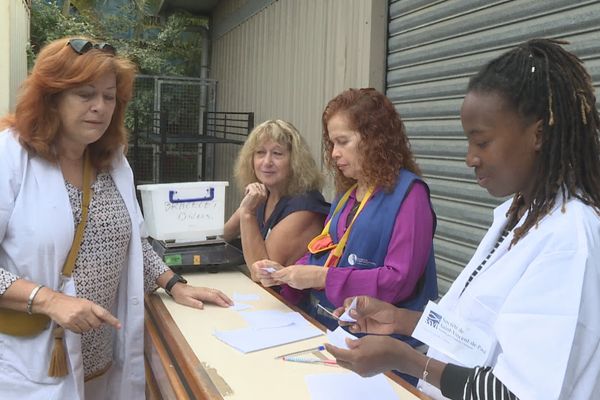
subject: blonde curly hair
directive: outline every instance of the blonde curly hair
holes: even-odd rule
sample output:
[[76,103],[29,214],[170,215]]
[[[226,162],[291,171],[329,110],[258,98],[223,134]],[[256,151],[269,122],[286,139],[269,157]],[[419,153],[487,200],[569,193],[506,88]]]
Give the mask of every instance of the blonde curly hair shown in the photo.
[[286,147],[290,153],[290,175],[282,195],[295,195],[314,190],[321,190],[323,183],[323,177],[314,160],[305,141],[297,130],[291,123],[279,119],[265,121],[254,128],[239,153],[234,168],[234,177],[239,188],[243,191],[248,184],[258,182],[253,165],[253,158],[257,147],[268,140],[272,140]]

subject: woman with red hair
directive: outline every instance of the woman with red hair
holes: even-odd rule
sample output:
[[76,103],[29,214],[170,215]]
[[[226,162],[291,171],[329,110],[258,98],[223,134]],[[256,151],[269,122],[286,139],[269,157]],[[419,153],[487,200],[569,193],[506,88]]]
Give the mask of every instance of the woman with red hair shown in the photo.
[[145,237],[142,217],[136,199],[132,173],[124,155],[127,139],[124,119],[126,106],[131,97],[136,68],[127,60],[117,55],[113,46],[83,38],[67,38],[54,41],[42,49],[31,74],[25,82],[14,113],[1,120],[0,145],[0,305],[0,385],[4,398],[135,399],[144,397],[143,328],[143,295],[161,286],[179,303],[201,308],[205,300],[225,307],[233,303],[218,290],[188,286],[182,278],[172,272],[153,251]]

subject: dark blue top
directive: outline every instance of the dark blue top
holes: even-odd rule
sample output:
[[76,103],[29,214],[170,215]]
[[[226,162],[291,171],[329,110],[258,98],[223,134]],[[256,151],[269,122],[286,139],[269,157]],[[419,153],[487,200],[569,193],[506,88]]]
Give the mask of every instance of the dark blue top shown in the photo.
[[298,211],[310,211],[327,216],[331,205],[325,201],[321,193],[317,190],[313,190],[296,196],[283,196],[276,205],[268,220],[264,222],[266,203],[260,207],[258,207],[256,216],[262,237],[265,239],[269,231],[278,223],[286,217],[291,214]]

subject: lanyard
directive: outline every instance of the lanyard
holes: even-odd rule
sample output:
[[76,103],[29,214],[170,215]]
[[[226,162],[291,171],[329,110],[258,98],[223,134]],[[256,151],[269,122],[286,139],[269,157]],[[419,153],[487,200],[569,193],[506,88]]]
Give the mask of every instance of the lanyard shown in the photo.
[[[351,230],[356,219],[373,193],[374,191],[374,187],[369,187],[358,208],[350,224],[337,244],[330,253],[324,265],[325,268],[336,267],[339,260],[343,252]],[[330,226],[334,216],[344,207],[351,193],[357,186],[357,184],[355,184],[347,190],[338,203],[331,217],[324,228],[321,235],[328,235],[330,231]]]

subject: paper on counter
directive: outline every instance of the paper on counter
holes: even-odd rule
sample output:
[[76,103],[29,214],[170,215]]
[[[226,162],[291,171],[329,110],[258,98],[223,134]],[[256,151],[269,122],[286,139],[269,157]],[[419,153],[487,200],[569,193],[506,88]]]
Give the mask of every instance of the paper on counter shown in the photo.
[[258,294],[248,294],[234,293],[232,296],[232,300],[235,302],[240,302],[255,301],[260,299],[258,298],[260,298]]
[[396,400],[400,398],[395,392],[390,383],[382,374],[367,378],[363,378],[354,373],[344,373],[340,374],[322,374],[306,375],[305,380],[312,400],[362,400],[367,399],[390,400]]
[[302,340],[322,335],[324,333],[308,323],[303,324],[293,324],[286,326],[277,328],[257,329],[252,327],[228,331],[216,331],[213,333],[218,339],[240,351],[246,353],[277,346]]
[[353,339],[357,339],[357,337],[348,332],[341,327],[337,327],[334,331],[327,331],[327,338],[330,343],[335,346],[342,349],[349,349],[346,343],[345,339],[348,338]]
[[310,338],[322,335],[323,333],[303,318],[301,314],[296,312],[285,312],[273,310],[262,310],[251,312],[241,312],[240,314],[247,322],[249,327],[241,329],[226,331],[215,331],[213,334],[219,339],[229,345],[244,353],[250,352],[293,342]]
[[246,310],[253,307],[252,305],[247,304],[235,301],[233,305],[229,307],[231,309],[235,311],[241,311]]
[[278,328],[292,325],[293,324],[307,324],[307,322],[299,312],[285,312],[273,310],[259,310],[261,311],[245,312],[239,313],[246,321],[250,327],[257,329]]

